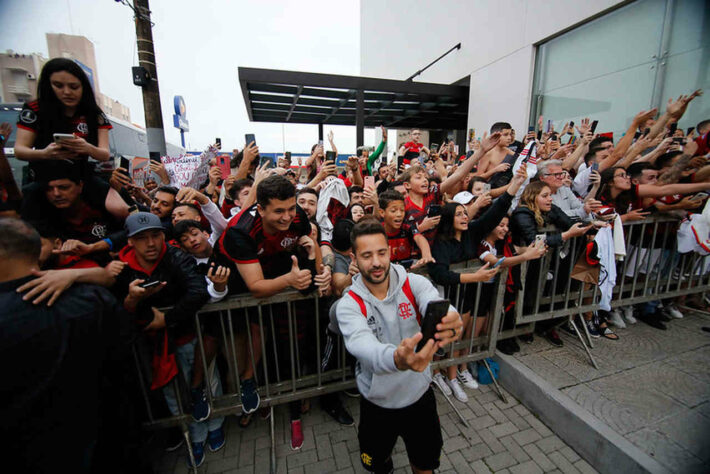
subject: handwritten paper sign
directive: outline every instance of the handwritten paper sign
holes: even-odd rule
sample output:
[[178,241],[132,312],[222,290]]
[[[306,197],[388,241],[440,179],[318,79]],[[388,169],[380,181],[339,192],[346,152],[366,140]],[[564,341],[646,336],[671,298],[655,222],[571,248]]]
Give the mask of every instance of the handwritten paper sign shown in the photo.
[[149,160],[148,158],[140,157],[134,157],[131,161],[131,175],[133,180],[133,184],[139,187],[144,187],[145,179],[150,175]]
[[162,157],[161,160],[167,172],[170,179],[171,185],[179,188],[184,187],[191,187],[197,189],[207,180],[210,166],[209,161],[214,158],[217,150],[211,147],[200,155],[190,155],[182,154],[176,157],[166,156]]

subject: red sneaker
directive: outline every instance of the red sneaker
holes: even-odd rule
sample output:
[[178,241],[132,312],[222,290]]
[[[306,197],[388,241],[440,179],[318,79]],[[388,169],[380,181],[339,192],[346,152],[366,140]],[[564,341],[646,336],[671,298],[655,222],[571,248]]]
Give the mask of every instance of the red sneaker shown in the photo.
[[301,449],[304,439],[302,431],[301,420],[291,421],[291,449],[295,451]]

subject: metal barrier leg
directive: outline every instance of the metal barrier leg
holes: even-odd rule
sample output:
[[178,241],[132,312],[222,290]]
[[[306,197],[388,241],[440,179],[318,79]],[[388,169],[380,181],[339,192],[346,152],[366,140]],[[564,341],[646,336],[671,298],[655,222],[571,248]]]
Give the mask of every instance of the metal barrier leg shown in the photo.
[[270,415],[269,419],[270,425],[271,451],[270,456],[271,454],[270,473],[275,474],[277,470],[276,461],[275,433],[275,420],[274,407],[272,404],[269,408],[270,410]]
[[[587,326],[585,321],[584,314],[580,312],[579,317],[580,315],[580,321],[583,329],[586,336],[586,340],[589,348],[594,348],[593,342]],[[574,316],[571,316],[570,319],[573,324]]]
[[[599,368],[594,358],[585,342],[583,337],[577,326],[571,317],[570,323],[575,331],[587,354],[594,368],[598,370]],[[586,324],[585,326],[585,332],[586,330]]]
[[482,361],[486,368],[489,374],[497,392],[502,402],[507,404],[507,399],[501,389],[485,357]]
[[443,393],[436,383],[432,384],[439,390],[442,395],[453,409],[456,413],[462,423],[468,428],[470,428],[470,426],[466,419],[463,417],[461,413],[455,405],[449,398],[445,393]]

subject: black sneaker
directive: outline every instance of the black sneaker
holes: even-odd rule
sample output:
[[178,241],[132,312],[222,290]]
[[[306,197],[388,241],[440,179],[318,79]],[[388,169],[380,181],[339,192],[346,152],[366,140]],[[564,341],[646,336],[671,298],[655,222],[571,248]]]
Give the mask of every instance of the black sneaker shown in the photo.
[[510,343],[514,353],[519,352],[520,352],[521,349],[517,342],[515,338],[511,338],[510,341]]
[[515,352],[513,347],[510,343],[510,339],[505,339],[507,340],[498,341],[496,345],[496,349],[500,352],[507,355],[513,355]]
[[354,426],[354,421],[351,415],[346,411],[341,402],[339,398],[334,398],[333,403],[329,406],[324,407],[324,409],[335,421],[341,425],[346,426]]
[[531,344],[533,342],[534,338],[533,333],[528,333],[530,334],[526,334],[518,336],[519,339],[523,342],[527,344]]
[[667,326],[654,314],[649,315],[641,315],[638,319],[652,327],[661,330],[666,330]]
[[361,396],[358,389],[356,388],[352,388],[350,389],[344,390],[344,394],[352,398],[358,398]]
[[563,342],[556,331],[553,329],[549,329],[545,334],[545,338],[553,345],[557,347],[561,347],[563,346]]
[[165,452],[172,452],[176,450],[182,446],[185,440],[183,433],[182,433],[178,427],[174,427],[169,429],[167,433],[166,439],[166,443]]
[[209,416],[211,412],[211,409],[204,389],[200,387],[191,389],[191,395],[193,407],[192,414],[194,421],[199,422],[206,420]]

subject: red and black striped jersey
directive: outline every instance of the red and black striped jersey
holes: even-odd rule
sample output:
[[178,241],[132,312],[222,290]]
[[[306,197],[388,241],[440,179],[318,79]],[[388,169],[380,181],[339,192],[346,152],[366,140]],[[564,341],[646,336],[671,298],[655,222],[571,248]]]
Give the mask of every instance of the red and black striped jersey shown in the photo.
[[218,241],[218,251],[237,264],[260,263],[265,278],[269,279],[274,278],[289,272],[292,264],[291,255],[295,254],[298,240],[302,236],[310,234],[311,229],[306,212],[296,205],[296,216],[287,230],[271,235],[264,232],[262,219],[257,210],[257,204],[248,208],[243,210],[229,221],[226,229]]
[[419,233],[416,226],[412,226],[406,223],[403,223],[399,230],[391,234],[387,233],[388,239],[388,244],[390,251],[390,261],[394,263],[413,258],[416,256],[416,245],[413,237]]
[[[428,214],[429,208],[432,204],[440,204],[441,200],[441,195],[439,185],[436,183],[432,183],[428,192],[424,195],[422,207],[417,206],[408,195],[405,199],[405,221],[411,225],[418,226]],[[421,233],[427,240],[431,246],[436,235],[436,227]]]

